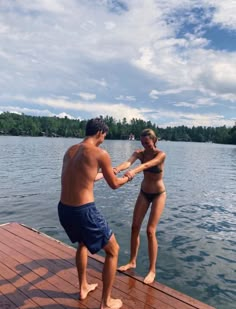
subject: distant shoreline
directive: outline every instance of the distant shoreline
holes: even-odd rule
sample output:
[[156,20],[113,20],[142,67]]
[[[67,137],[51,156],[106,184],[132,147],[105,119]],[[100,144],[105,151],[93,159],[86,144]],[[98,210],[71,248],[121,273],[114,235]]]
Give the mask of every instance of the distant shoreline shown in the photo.
[[[230,129],[225,126],[219,127],[204,127],[200,126],[191,128],[184,126],[161,128],[154,123],[140,119],[132,119],[129,124],[126,119],[120,120],[118,121],[113,118],[108,116],[104,117],[100,116],[108,126],[109,130],[106,139],[111,140],[128,140],[132,141],[139,140],[139,137],[143,129],[150,128],[156,132],[159,140],[186,142],[193,142],[225,144],[231,144],[236,145],[236,125]],[[80,120],[70,119],[66,117],[62,118],[52,117],[45,117],[22,115],[6,112],[1,114],[0,115],[0,135],[15,136],[30,136],[39,137],[41,136],[57,138],[57,137],[84,138],[87,120]]]

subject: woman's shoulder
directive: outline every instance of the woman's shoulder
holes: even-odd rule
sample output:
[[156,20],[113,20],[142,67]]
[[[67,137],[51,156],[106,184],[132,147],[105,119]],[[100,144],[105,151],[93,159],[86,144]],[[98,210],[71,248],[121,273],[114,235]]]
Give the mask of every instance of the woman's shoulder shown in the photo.
[[137,149],[133,152],[133,156],[134,156],[138,159],[142,160],[143,159],[144,151],[143,149]]
[[136,149],[134,152],[134,154],[140,155],[138,154],[143,154],[144,150],[145,149]]
[[159,149],[157,149],[156,154],[156,156],[162,156],[165,160],[166,155],[167,154],[163,151]]

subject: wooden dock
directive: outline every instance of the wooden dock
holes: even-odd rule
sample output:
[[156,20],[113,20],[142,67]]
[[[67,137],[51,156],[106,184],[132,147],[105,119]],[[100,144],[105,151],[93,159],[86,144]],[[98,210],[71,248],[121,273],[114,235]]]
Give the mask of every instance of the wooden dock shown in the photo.
[[[100,303],[102,283],[101,278],[101,273],[103,266],[104,258],[97,255],[90,255],[88,262],[88,274],[90,282],[98,282],[98,288],[94,291],[83,301],[78,300],[78,282],[77,273],[75,265],[75,249],[56,240],[44,234],[20,224],[16,223],[0,224],[0,308],[8,309],[19,308],[26,308],[30,309],[37,308],[55,309],[65,308],[69,309],[76,308],[83,308],[98,309]],[[204,309],[214,309],[214,308],[161,284],[156,282],[150,285],[146,285],[142,283],[143,278],[126,273],[117,272],[116,278],[113,288],[113,296],[122,299],[123,303],[123,309],[191,309],[195,308]]]

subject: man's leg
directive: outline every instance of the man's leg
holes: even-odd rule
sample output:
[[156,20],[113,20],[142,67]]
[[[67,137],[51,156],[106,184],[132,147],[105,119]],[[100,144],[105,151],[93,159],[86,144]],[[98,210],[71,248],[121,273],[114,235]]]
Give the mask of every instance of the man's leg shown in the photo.
[[113,233],[107,245],[103,248],[106,254],[105,260],[102,277],[103,281],[103,285],[102,298],[100,309],[118,309],[122,307],[122,301],[119,299],[115,299],[111,298],[111,293],[113,282],[114,282],[117,265],[119,249],[119,246],[115,238],[114,234]]
[[88,254],[87,249],[85,245],[81,243],[81,244],[78,245],[78,248],[76,254],[76,264],[78,273],[79,283],[80,297],[78,297],[82,300],[86,298],[89,292],[93,291],[97,286],[99,284],[89,284],[88,285],[86,272],[87,268],[87,264]]

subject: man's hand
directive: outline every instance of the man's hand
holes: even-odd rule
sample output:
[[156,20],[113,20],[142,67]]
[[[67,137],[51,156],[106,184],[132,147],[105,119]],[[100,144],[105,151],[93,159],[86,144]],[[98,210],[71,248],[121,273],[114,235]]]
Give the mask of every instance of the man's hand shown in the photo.
[[135,174],[133,170],[131,170],[127,171],[124,175],[124,176],[128,177],[129,181],[130,181],[134,178]]
[[113,169],[114,174],[117,175],[119,172],[117,168],[115,166]]

